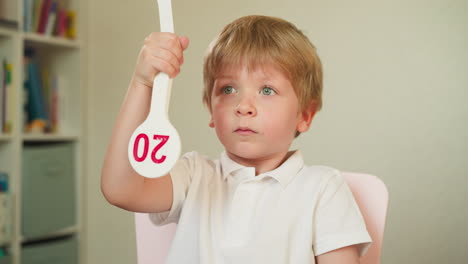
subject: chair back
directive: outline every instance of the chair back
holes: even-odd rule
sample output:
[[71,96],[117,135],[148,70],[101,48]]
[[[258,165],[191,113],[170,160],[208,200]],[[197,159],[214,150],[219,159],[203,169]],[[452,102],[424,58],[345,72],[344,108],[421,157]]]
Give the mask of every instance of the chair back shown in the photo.
[[149,217],[148,213],[135,213],[136,236],[137,250],[137,264],[164,264],[176,229],[176,224],[173,223],[162,226],[157,226],[152,223]]
[[[388,192],[384,183],[378,178],[372,175],[360,173],[342,172],[346,180],[360,209],[373,242],[371,246],[365,255],[361,257],[361,264],[380,264],[380,259],[386,216],[388,201]],[[167,256],[176,228],[176,224],[170,224],[163,226],[156,226],[151,222],[147,213],[135,213],[135,217],[138,264],[163,264]]]
[[371,246],[365,255],[361,257],[360,262],[362,264],[380,264],[380,258],[382,249],[382,245],[388,204],[388,191],[383,181],[377,177],[372,175],[362,173],[342,172],[342,174],[351,190],[359,207],[365,221],[367,229],[373,241]]

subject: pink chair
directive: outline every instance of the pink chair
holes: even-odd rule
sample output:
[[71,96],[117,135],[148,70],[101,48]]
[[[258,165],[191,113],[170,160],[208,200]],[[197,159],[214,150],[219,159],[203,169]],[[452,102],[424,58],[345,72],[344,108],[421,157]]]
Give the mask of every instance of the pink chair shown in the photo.
[[353,194],[365,221],[367,229],[373,241],[371,246],[365,255],[361,257],[360,262],[362,264],[379,264],[380,260],[386,217],[388,202],[388,191],[383,181],[377,177],[372,175],[360,173],[342,172]]
[[[388,192],[386,186],[380,179],[375,176],[366,174],[343,172],[345,178],[364,217],[368,231],[372,238],[373,242],[367,253],[361,259],[361,264],[379,264],[381,252],[386,216],[388,201]],[[164,263],[166,257],[174,235],[176,226],[175,224],[171,224],[160,227],[153,225],[149,219],[148,214],[144,213],[135,213],[137,252],[138,264],[160,264]]]

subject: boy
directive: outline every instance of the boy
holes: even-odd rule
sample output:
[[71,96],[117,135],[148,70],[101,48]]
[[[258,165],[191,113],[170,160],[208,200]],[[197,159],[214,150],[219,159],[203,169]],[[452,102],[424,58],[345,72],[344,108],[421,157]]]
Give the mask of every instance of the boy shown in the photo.
[[211,160],[195,152],[185,153],[166,177],[150,179],[139,176],[131,168],[127,156],[127,145],[132,132],[145,118],[149,108],[153,78],[160,70],[173,78],[180,72],[180,66],[183,62],[183,51],[188,47],[188,39],[169,33],[153,33],[145,40],[107,152],[102,173],[102,190],[109,203],[127,210],[150,213],[151,220],[158,225],[177,221],[178,227],[166,263],[359,263],[359,258],[367,249],[371,241],[364,222],[352,195],[339,171],[325,166],[305,166],[300,151],[288,151],[293,139],[308,129],[315,114],[321,108],[322,78],[321,64],[313,45],[294,25],[281,19],[263,16],[246,16],[228,24],[210,46],[204,62],[204,90],[203,99],[211,114],[210,127],[215,128],[218,137],[225,148],[219,160]]

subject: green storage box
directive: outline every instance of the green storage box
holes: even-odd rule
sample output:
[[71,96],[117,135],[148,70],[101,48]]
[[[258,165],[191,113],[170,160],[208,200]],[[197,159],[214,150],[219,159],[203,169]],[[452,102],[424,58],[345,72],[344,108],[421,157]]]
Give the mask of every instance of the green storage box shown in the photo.
[[63,239],[30,245],[27,245],[22,248],[21,255],[21,263],[24,264],[78,264],[78,243],[76,237],[72,237]]
[[21,202],[22,206],[22,235],[27,239],[45,236],[58,230],[76,225],[76,182],[74,165],[75,161],[74,148],[72,143],[42,143],[40,144],[29,144],[25,145],[22,157],[22,198]]
[[3,256],[5,257],[0,257],[0,264],[10,264],[12,263],[12,259],[11,256]]

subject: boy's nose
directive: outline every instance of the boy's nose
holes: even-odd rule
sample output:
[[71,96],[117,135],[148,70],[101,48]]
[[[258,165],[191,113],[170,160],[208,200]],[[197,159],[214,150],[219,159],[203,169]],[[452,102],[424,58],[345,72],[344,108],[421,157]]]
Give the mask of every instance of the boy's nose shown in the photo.
[[246,116],[244,115],[251,116],[256,116],[257,113],[256,108],[252,102],[248,100],[241,100],[237,106],[236,109],[236,113],[237,115]]

